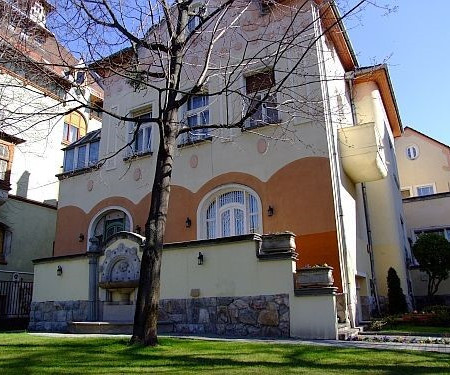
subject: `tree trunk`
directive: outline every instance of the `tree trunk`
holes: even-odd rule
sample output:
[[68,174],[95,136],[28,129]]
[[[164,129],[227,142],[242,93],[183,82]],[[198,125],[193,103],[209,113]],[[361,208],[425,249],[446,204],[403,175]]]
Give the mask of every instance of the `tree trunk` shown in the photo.
[[151,203],[148,217],[145,228],[145,233],[146,241],[141,262],[140,275],[133,329],[133,335],[130,342],[150,346],[154,346],[158,344],[157,335],[157,329],[158,311],[160,291],[160,277],[163,243],[169,202],[171,177],[173,165],[173,151],[175,146],[176,136],[175,129],[171,129],[169,124],[164,130],[164,134],[160,136],[160,145],[158,151],[155,174],[151,196]]

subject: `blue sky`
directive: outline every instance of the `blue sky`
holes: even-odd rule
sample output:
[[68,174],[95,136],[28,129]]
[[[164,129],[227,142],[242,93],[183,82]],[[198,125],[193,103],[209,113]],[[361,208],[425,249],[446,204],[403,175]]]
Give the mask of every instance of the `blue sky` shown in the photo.
[[359,15],[360,19],[350,19],[346,22],[351,40],[361,66],[384,62],[388,64],[391,78],[394,88],[402,120],[404,126],[410,126],[450,146],[450,122],[449,118],[450,106],[450,20],[448,16],[450,12],[450,0],[423,1],[415,0],[395,0],[389,2],[393,5],[398,5],[398,11],[385,15],[383,10],[370,7]]

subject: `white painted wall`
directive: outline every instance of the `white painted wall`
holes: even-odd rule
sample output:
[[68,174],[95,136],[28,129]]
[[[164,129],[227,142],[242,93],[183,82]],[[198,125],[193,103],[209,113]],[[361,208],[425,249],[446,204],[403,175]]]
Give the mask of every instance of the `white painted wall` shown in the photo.
[[[15,147],[11,176],[11,189],[10,194],[17,195],[41,202],[46,201],[51,201],[55,202],[58,198],[58,179],[54,176],[61,172],[63,161],[63,154],[62,150],[66,145],[62,143],[64,118],[62,114],[69,109],[56,100],[44,95],[34,87],[28,86],[22,87],[22,82],[4,72],[0,74],[1,98],[1,104],[8,124],[2,124],[2,131],[27,141]],[[86,120],[88,131],[98,128],[102,125],[96,120],[89,121],[89,114],[84,110],[80,110]],[[86,102],[86,98],[79,96],[78,100]],[[73,89],[71,95],[76,95]],[[87,96],[89,90],[85,90]]]

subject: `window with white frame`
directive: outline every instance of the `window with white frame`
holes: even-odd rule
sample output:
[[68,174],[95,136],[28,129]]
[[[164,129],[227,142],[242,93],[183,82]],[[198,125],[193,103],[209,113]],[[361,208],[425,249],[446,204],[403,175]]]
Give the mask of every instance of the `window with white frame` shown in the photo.
[[419,186],[416,187],[417,195],[418,196],[423,196],[430,195],[434,194],[434,186],[430,184],[429,185],[425,185]]
[[408,159],[413,160],[417,159],[419,155],[419,149],[417,145],[410,145],[406,147],[406,155]]
[[192,129],[186,133],[182,134],[180,138],[180,144],[190,143],[207,139],[210,139],[209,128],[201,128],[201,126],[205,126],[210,124],[209,96],[206,93],[201,95],[195,95],[190,97],[187,102],[185,112],[183,118],[188,127]]
[[43,5],[39,2],[37,1],[31,6],[30,11],[30,18],[35,21],[42,24],[45,23],[46,14]]
[[151,153],[152,149],[152,123],[150,122],[142,121],[151,117],[152,115],[151,109],[147,109],[146,111],[139,111],[139,114],[135,115],[134,118],[141,121],[137,121],[130,126],[129,137],[131,152],[128,152],[129,156],[135,155],[139,155]]
[[246,105],[246,113],[254,111],[246,123],[246,127],[254,127],[278,123],[279,119],[277,98],[277,94],[269,92],[275,84],[275,78],[273,69],[253,74],[245,77]]
[[85,137],[74,143],[64,150],[64,157],[63,172],[71,172],[91,167],[97,164],[99,160],[100,131],[101,130],[96,130],[87,134]]
[[251,233],[261,232],[262,228],[261,207],[259,199],[256,194],[244,188],[230,188],[226,189],[222,189],[211,196],[206,202],[203,208],[202,229],[201,237],[209,239],[241,235]]

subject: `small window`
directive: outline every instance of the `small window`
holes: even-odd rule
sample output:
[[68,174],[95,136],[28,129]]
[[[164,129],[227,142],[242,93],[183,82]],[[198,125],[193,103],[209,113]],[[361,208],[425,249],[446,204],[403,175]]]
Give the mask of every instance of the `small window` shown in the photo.
[[417,195],[420,196],[425,196],[434,194],[434,189],[433,185],[422,185],[424,186],[419,186],[415,189],[417,189]]
[[407,198],[411,197],[411,190],[408,188],[404,189],[401,189],[401,194],[402,198]]
[[187,26],[188,32],[189,34],[193,32],[199,24],[200,20],[199,16],[195,15],[190,17]]
[[279,121],[277,97],[276,93],[270,93],[270,90],[275,84],[274,70],[260,72],[246,77],[245,81],[247,101],[247,113],[250,112],[255,111],[248,120],[246,126],[249,127],[255,127],[270,124],[278,123]]
[[418,146],[414,145],[411,145],[406,148],[406,155],[408,159],[413,160],[417,159],[419,155],[419,150]]
[[201,17],[205,15],[207,11],[206,6],[203,4],[195,4],[190,7],[190,13],[189,11],[190,16],[187,25],[187,33],[190,34],[197,28],[201,21]]

